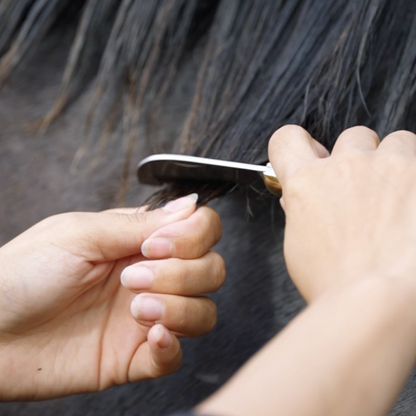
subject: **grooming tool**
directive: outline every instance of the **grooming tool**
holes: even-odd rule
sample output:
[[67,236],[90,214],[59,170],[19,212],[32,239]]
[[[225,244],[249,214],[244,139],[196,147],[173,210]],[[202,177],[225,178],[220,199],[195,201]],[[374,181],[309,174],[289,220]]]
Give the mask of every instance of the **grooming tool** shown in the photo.
[[155,154],[144,159],[138,164],[137,171],[138,181],[143,184],[159,186],[168,183],[180,180],[229,182],[237,184],[243,184],[260,189],[265,188],[273,194],[277,195],[281,195],[281,186],[270,163],[265,166],[191,156],[170,154]]

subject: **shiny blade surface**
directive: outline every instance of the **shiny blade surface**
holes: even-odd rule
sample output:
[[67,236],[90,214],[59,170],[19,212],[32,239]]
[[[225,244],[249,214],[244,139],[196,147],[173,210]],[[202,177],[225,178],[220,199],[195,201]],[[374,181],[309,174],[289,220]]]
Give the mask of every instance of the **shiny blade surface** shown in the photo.
[[207,181],[229,182],[239,184],[243,184],[265,188],[263,177],[263,173],[267,170],[267,166],[249,164],[183,155],[165,154],[158,154],[147,157],[140,162],[137,168],[137,174],[139,182],[143,184],[154,185],[161,185],[178,180]]

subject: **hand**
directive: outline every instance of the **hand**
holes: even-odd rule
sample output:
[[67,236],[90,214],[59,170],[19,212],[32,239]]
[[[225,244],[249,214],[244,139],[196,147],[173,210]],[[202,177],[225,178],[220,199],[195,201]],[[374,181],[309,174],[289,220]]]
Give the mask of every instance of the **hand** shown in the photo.
[[285,257],[290,275],[305,298],[309,302],[327,290],[364,277],[410,279],[413,286],[416,270],[416,136],[410,132],[399,131],[389,135],[381,143],[376,133],[366,127],[356,127],[344,131],[337,140],[331,155],[302,128],[295,126],[286,126],[274,133],[269,146],[270,160],[283,187],[283,206],[286,213],[286,226],[284,246]]
[[388,414],[415,364],[416,356],[416,287],[416,136],[408,132],[396,132],[386,137],[382,143],[374,132],[364,127],[351,128],[340,135],[331,155],[301,127],[287,126],[275,132],[270,142],[269,153],[271,162],[283,189],[282,205],[286,213],[284,249],[289,273],[303,295],[310,304],[258,353],[222,388],[197,408],[197,413],[247,416],[254,415],[361,415],[372,416]]
[[[221,237],[221,226],[218,215],[207,206],[196,210],[195,198],[190,196],[169,203],[166,207],[150,212],[140,209],[129,209],[90,213],[69,213],[51,217],[39,223],[0,249],[0,400],[41,399],[67,394],[100,390],[114,385],[173,373],[181,363],[181,348],[176,336],[199,336],[211,330],[216,321],[216,306],[209,298],[194,295],[215,291],[222,285],[225,277],[224,263],[218,254],[208,251]],[[120,285],[120,275],[124,269],[122,279],[124,286]]]

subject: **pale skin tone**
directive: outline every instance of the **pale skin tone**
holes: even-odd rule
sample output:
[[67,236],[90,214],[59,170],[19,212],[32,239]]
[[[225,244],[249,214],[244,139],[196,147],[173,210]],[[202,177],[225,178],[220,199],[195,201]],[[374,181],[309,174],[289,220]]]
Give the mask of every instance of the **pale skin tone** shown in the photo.
[[284,252],[290,275],[308,303],[304,311],[256,355],[219,391],[197,408],[199,414],[235,416],[274,415],[295,416],[359,416],[381,416],[389,413],[416,360],[416,136],[408,131],[394,132],[381,142],[375,132],[363,127],[356,127],[345,131],[338,139],[331,155],[304,130],[296,126],[285,126],[274,134],[270,142],[269,157],[283,188],[282,205],[286,213]]
[[[379,416],[388,414],[416,359],[416,136],[408,132],[394,132],[381,142],[376,134],[367,128],[358,127],[345,131],[339,138],[331,155],[300,127],[286,126],[275,133],[270,142],[270,159],[283,188],[282,205],[287,215],[284,248],[289,274],[308,303],[304,311],[256,355],[220,390],[196,409],[199,414],[233,416],[272,415],[301,416]],[[40,398],[105,388],[110,385],[169,373],[177,367],[180,350],[174,333],[191,336],[201,334],[205,321],[214,322],[209,301],[191,296],[207,290],[206,283],[189,285],[190,278],[175,279],[176,274],[162,283],[158,277],[171,261],[181,277],[189,275],[189,270],[198,270],[197,276],[204,276],[217,265],[219,270],[210,289],[215,290],[223,280],[223,266],[218,256],[206,252],[220,237],[211,227],[219,221],[211,211],[198,210],[191,204],[176,213],[155,213],[156,222],[146,217],[134,233],[130,231],[138,217],[122,217],[130,213],[104,213],[95,215],[117,215],[124,219],[117,223],[117,244],[109,246],[110,231],[105,227],[95,227],[94,216],[52,219],[53,237],[40,225],[22,235],[17,244],[3,247],[1,260],[7,267],[1,292],[0,369],[0,390],[3,399]],[[148,267],[154,266],[155,277],[145,295],[164,299],[161,319],[154,319],[158,307],[151,310],[152,319],[136,313],[135,293],[143,290],[144,273],[137,271],[139,261]],[[26,255],[39,274],[39,280],[27,279],[23,253],[40,252],[48,252],[47,258]],[[69,280],[54,272],[54,279],[43,279],[51,264],[69,273]],[[146,260],[135,250],[150,237],[154,238],[141,249],[149,258],[165,260]],[[191,311],[196,320],[181,319],[180,310]],[[68,231],[78,220],[81,224],[78,233]],[[59,264],[53,261],[61,250],[66,253]],[[136,322],[124,307],[131,302]],[[85,272],[75,279],[71,271],[81,269]],[[45,364],[46,373],[34,370],[40,363]],[[122,270],[125,288],[117,281]],[[105,224],[113,223],[116,217],[105,217]],[[168,237],[168,244],[159,237]]]
[[70,213],[48,218],[0,248],[0,400],[42,399],[83,392],[102,390],[114,385],[170,374],[180,366],[182,355],[178,337],[193,337],[208,333],[216,323],[216,306],[210,299],[199,295],[217,290],[225,280],[225,265],[220,256],[209,249],[221,238],[221,225],[218,215],[208,207],[196,209],[195,196],[189,196],[170,203],[164,208],[149,212],[144,209],[125,209],[94,213]]

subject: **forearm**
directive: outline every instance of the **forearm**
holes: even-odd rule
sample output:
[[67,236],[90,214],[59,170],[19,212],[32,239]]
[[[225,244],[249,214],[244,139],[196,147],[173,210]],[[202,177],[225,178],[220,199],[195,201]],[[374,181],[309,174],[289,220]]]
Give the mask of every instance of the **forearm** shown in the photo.
[[414,288],[391,279],[373,279],[350,285],[335,293],[327,294],[311,305],[249,362],[227,385],[198,408],[199,412],[213,415],[240,416],[252,415],[317,416],[327,415],[336,416],[352,415],[379,416],[388,413],[407,378],[416,358],[416,296]]

